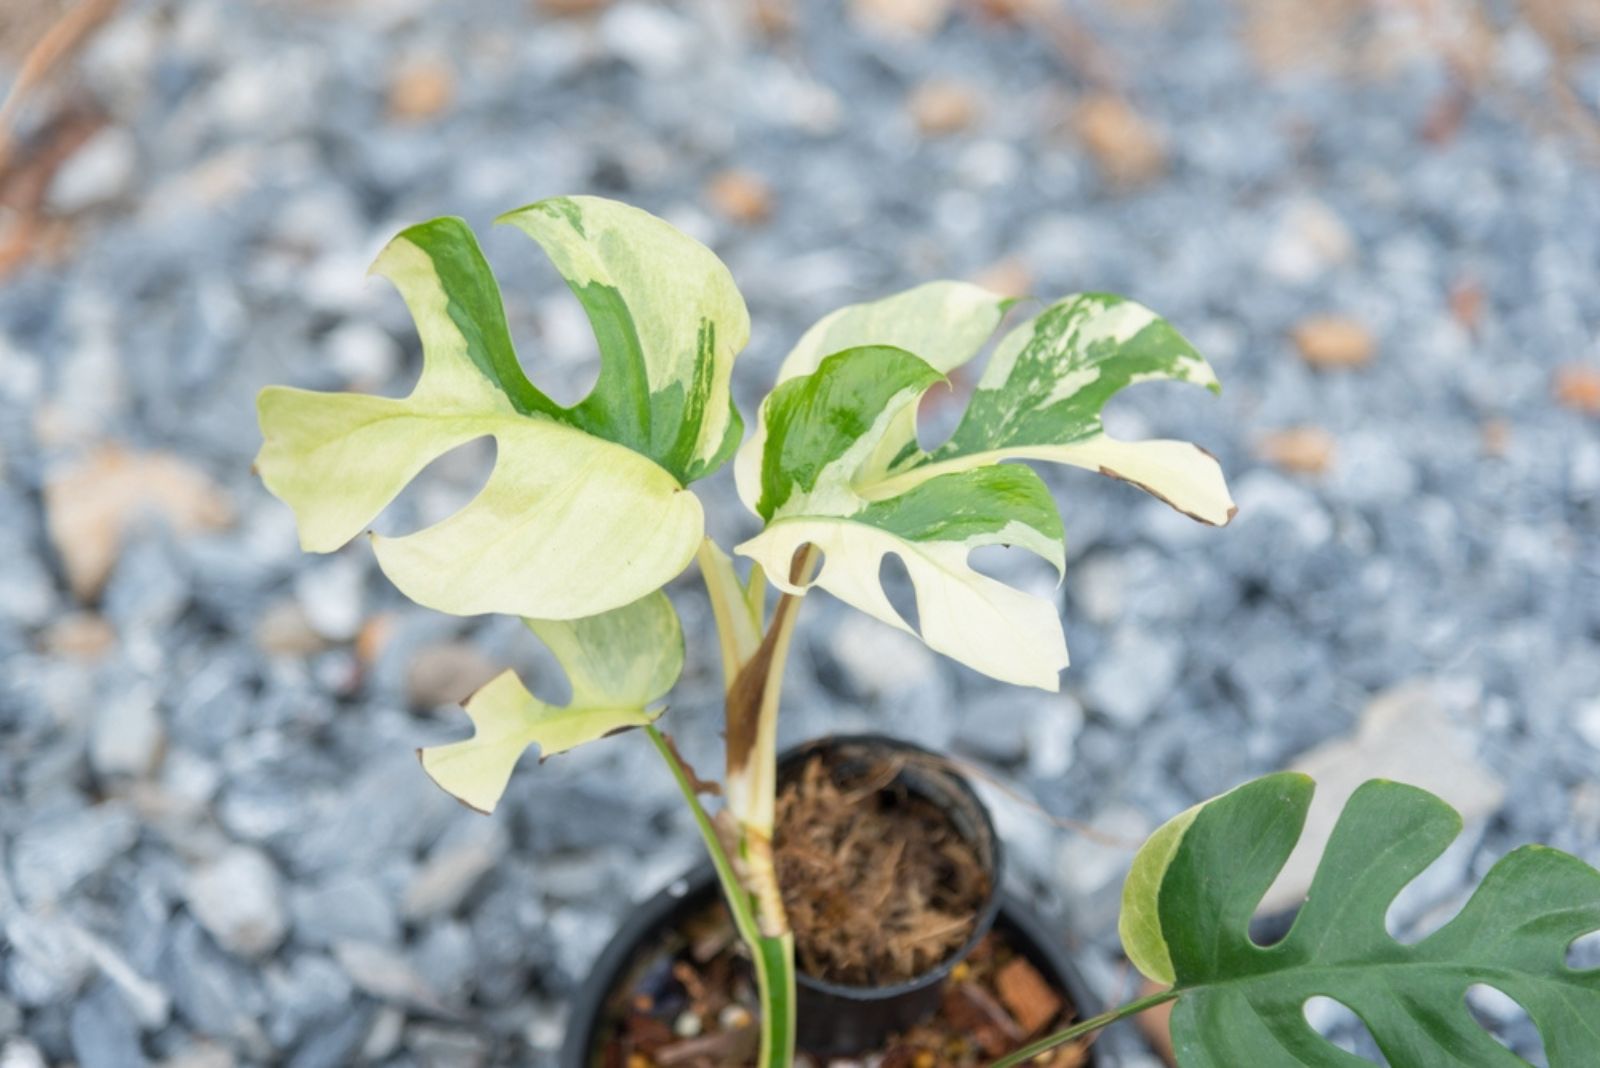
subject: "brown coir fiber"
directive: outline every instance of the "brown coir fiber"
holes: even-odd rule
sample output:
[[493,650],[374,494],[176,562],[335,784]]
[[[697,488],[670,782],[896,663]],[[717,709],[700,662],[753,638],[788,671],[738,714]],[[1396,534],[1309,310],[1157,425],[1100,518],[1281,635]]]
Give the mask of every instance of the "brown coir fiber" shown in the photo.
[[775,851],[784,904],[794,931],[799,965],[809,976],[844,985],[881,987],[914,978],[945,960],[972,935],[977,916],[990,892],[989,878],[980,859],[941,810],[897,784],[901,763],[884,759],[847,778],[817,755],[781,790],[778,799]]

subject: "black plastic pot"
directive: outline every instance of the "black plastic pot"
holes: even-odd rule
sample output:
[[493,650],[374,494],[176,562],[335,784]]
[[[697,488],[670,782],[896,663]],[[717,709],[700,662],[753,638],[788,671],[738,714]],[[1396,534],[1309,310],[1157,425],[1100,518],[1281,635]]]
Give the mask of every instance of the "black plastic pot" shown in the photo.
[[[851,1055],[879,1047],[894,1031],[913,1025],[939,1006],[941,987],[948,974],[992,928],[1000,930],[1046,979],[1066,993],[1081,1019],[1097,1011],[1058,934],[1024,903],[997,889],[982,911],[970,940],[938,966],[914,980],[889,987],[849,987],[798,975],[798,1024],[801,1049],[820,1056]],[[561,1058],[562,1068],[594,1068],[608,1002],[642,955],[661,942],[662,936],[716,899],[719,892],[713,871],[708,865],[677,881],[641,906],[628,920],[603,953],[574,1001]],[[1000,886],[1000,847],[987,811],[965,781],[930,752],[908,743],[873,735],[824,738],[787,752],[780,760],[779,779],[798,773],[810,755],[829,749],[834,768],[895,755],[904,757],[902,772],[890,787],[938,804],[991,868],[991,886]]]
[[798,774],[813,756],[824,755],[835,773],[865,772],[884,759],[898,759],[903,767],[886,791],[927,800],[945,814],[985,867],[991,893],[978,912],[971,936],[958,949],[938,965],[910,980],[886,986],[851,986],[813,978],[802,971],[797,974],[797,1037],[800,1048],[822,1056],[849,1056],[880,1047],[894,1033],[905,1030],[931,1015],[940,1005],[942,983],[991,930],[998,908],[1003,861],[999,842],[987,810],[967,782],[935,755],[917,745],[879,735],[828,736],[788,750],[778,761],[779,787]]
[[[599,957],[586,982],[574,997],[559,1063],[560,1068],[595,1068],[608,1001],[626,980],[640,956],[659,944],[662,934],[673,929],[720,897],[714,871],[707,865],[674,882],[637,908]],[[1048,922],[1026,903],[1002,889],[993,924],[1050,984],[1065,992],[1078,1018],[1086,1018],[1100,1011],[1066,949],[1060,926]],[[1091,1045],[1084,1068],[1096,1068],[1099,1062]]]

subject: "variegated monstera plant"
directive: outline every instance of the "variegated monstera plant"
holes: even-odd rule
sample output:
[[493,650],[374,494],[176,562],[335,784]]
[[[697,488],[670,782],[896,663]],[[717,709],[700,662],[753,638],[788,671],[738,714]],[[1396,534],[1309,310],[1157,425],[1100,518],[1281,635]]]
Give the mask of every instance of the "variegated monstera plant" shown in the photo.
[[[1067,463],[1127,480],[1204,523],[1225,524],[1235,512],[1217,462],[1197,446],[1177,441],[1122,441],[1105,434],[1099,413],[1123,386],[1157,378],[1218,387],[1208,363],[1168,324],[1136,303],[1104,294],[1072,295],[1001,336],[952,437],[930,453],[917,443],[918,402],[988,342],[1013,302],[973,284],[940,281],[831,314],[807,331],[785,361],[748,442],[729,390],[734,360],[748,339],[749,315],[726,267],[708,250],[653,215],[605,199],[574,197],[542,201],[503,217],[541,244],[586,311],[599,343],[601,370],[593,392],[571,408],[556,403],[527,378],[513,348],[496,282],[468,226],[448,217],[406,229],[383,251],[373,269],[392,280],[410,307],[423,343],[423,373],[404,399],[268,388],[258,402],[265,442],[257,466],[268,488],[293,508],[305,550],[332,552],[356,537],[437,456],[472,439],[494,438],[497,461],[483,490],[456,514],[413,535],[371,538],[381,569],[413,601],[448,613],[520,615],[566,670],[573,695],[564,707],[541,702],[509,671],[465,702],[476,732],[470,739],[422,752],[427,773],[473,808],[492,811],[525,750],[548,756],[634,727],[647,734],[676,778],[703,834],[763,990],[762,1066],[789,1065],[793,1046],[793,947],[772,862],[778,684],[801,599],[814,585],[994,679],[1054,690],[1068,657],[1055,604],[978,573],[967,560],[977,546],[1020,546],[1063,568],[1063,527],[1043,480],[1016,459]],[[1185,991],[1198,1050],[1256,1050],[1210,1037],[1242,1020],[1240,1035],[1293,1027],[1273,1015],[1303,984],[1228,985],[1232,976],[1271,972],[1240,940],[1238,909],[1278,856],[1260,855],[1213,886],[1203,866],[1227,860],[1204,831],[1236,835],[1247,820],[1202,814],[1154,839],[1135,874],[1129,945],[1141,967]],[[697,559],[715,614],[727,690],[725,806],[713,819],[699,803],[699,781],[654,724],[683,664],[682,628],[662,588]],[[734,551],[754,561],[745,577],[704,532],[702,506],[689,487],[737,452],[737,489],[763,528]],[[879,581],[885,556],[902,560],[916,592],[917,628],[896,612]],[[1183,901],[1209,893],[1226,916],[1213,937]],[[1275,1063],[1200,1052],[1184,1054],[1193,1065]],[[1279,844],[1294,815],[1268,796]],[[1328,1046],[1302,1064],[1344,1064]],[[1308,960],[1330,948],[1315,938]],[[767,584],[781,593],[769,611]]]

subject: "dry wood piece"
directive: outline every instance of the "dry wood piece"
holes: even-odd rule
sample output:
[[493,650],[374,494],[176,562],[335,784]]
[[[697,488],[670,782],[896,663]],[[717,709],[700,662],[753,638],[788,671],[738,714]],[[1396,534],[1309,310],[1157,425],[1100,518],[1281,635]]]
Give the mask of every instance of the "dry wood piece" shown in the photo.
[[976,121],[980,109],[977,95],[971,87],[961,82],[936,79],[920,84],[909,96],[907,106],[919,132],[925,137],[940,137],[957,133],[968,128]]
[[785,906],[795,932],[798,963],[809,975],[849,985],[880,985],[912,978],[939,964],[971,936],[978,912],[990,892],[988,875],[972,848],[937,807],[892,786],[899,768],[888,761],[841,785],[819,755],[778,796],[775,856]]
[[1600,367],[1577,364],[1569,364],[1556,370],[1553,385],[1554,397],[1563,406],[1588,415],[1600,415]]
[[1298,474],[1319,475],[1325,472],[1332,463],[1335,453],[1335,440],[1331,434],[1319,427],[1303,426],[1289,428],[1264,435],[1257,444],[1258,455],[1282,469]]
[[1001,1001],[1022,1029],[1024,1037],[1031,1037],[1039,1032],[1061,1012],[1062,1004],[1059,996],[1028,961],[1019,957],[1002,967],[996,975],[996,984]]
[[747,226],[760,224],[770,218],[773,208],[773,197],[770,186],[763,178],[748,171],[734,169],[721,172],[712,178],[706,189],[707,198],[718,213],[733,222]]
[[83,602],[97,596],[117,561],[126,532],[144,517],[154,515],[180,533],[222,529],[233,521],[233,508],[224,494],[206,475],[172,454],[128,452],[116,446],[105,446],[82,462],[48,477],[44,494],[50,539],[64,566],[72,591]]
[[1376,341],[1370,330],[1361,322],[1346,316],[1324,315],[1307,318],[1297,325],[1293,332],[1293,338],[1304,360],[1315,368],[1329,369],[1358,367],[1370,364],[1376,353]]
[[1166,167],[1165,149],[1156,131],[1124,97],[1111,93],[1100,93],[1087,98],[1076,109],[1074,122],[1078,135],[1107,180],[1117,185],[1130,186],[1141,184],[1159,176]]
[[389,116],[404,122],[422,122],[436,117],[448,110],[455,98],[456,82],[454,71],[446,62],[432,58],[418,58],[403,63],[396,68],[389,83],[387,100]]

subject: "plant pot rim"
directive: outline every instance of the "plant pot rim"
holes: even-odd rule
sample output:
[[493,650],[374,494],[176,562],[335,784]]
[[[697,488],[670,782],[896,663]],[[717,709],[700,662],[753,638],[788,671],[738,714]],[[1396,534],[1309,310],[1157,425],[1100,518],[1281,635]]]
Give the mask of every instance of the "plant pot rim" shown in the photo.
[[[949,772],[946,786],[961,797],[987,843],[991,890],[982,907],[975,912],[972,932],[964,942],[935,965],[913,977],[889,985],[858,985],[834,982],[809,975],[796,965],[796,984],[820,993],[856,1002],[890,1002],[940,983],[973,951],[991,929],[999,910],[1004,870],[1004,851],[990,813],[969,782],[947,759],[919,744],[876,732],[823,735],[788,748],[778,757],[778,780],[781,788],[786,767],[797,767],[806,757],[819,750],[854,746],[910,752],[928,758]],[[927,798],[937,804],[938,798]]]
[[[649,938],[674,920],[679,913],[721,893],[713,867],[707,861],[693,868],[635,906],[609,941],[570,1000],[566,1033],[559,1053],[558,1068],[590,1068],[597,1030],[603,1022],[608,1002]],[[1016,949],[1042,972],[1066,997],[1080,1020],[1098,1013],[1099,1005],[1071,957],[1062,933],[1067,923],[1049,920],[1032,905],[1004,886],[997,893],[996,927],[1010,932],[1017,940]],[[1093,1068],[1098,1062],[1092,1045],[1084,1068]]]

